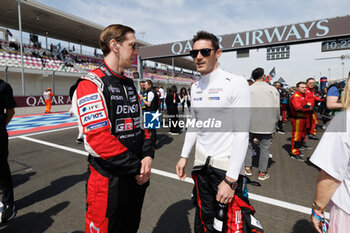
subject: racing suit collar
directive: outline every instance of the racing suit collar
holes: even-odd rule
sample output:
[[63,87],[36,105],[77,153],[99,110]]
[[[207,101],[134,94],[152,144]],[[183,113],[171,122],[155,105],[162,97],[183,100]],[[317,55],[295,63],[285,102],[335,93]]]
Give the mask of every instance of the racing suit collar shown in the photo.
[[105,61],[104,60],[103,64],[113,75],[123,79],[125,79],[127,78],[123,76],[123,72],[122,75],[120,75],[116,73],[109,67]]

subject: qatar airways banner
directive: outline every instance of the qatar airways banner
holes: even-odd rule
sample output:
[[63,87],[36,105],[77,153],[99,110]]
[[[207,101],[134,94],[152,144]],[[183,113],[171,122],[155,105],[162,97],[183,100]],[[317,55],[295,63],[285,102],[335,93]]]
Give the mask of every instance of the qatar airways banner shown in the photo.
[[[307,22],[268,28],[230,34],[218,36],[220,47],[223,51],[231,51],[241,49],[265,47],[268,47],[287,44],[313,42],[342,37],[350,35],[350,16],[349,16],[317,20]],[[139,53],[142,59],[146,59],[166,57],[172,57],[189,55],[189,51],[192,50],[192,43],[191,39],[186,41],[183,41],[151,46],[139,47]],[[194,35],[197,32],[193,32]]]
[[[14,97],[17,105],[17,107],[28,107],[41,106],[45,106],[45,101],[43,97],[44,96],[16,96]],[[69,96],[67,95],[55,95],[52,99],[52,105],[62,105],[71,104],[71,100]]]

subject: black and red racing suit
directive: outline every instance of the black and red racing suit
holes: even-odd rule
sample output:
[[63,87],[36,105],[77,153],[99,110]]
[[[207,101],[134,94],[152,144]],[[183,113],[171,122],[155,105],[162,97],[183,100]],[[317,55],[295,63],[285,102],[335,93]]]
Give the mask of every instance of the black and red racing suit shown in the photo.
[[104,62],[99,68],[95,69],[80,79],[72,89],[76,88],[72,98],[73,110],[78,118],[78,124],[84,135],[85,141],[85,148],[89,154],[89,164],[87,186],[87,211],[85,225],[85,232],[137,232],[144,195],[149,182],[141,186],[136,183],[135,175],[139,174],[142,159],[147,156],[154,157],[154,151],[150,144],[149,135],[141,126],[141,108],[136,89],[131,79],[114,73]]

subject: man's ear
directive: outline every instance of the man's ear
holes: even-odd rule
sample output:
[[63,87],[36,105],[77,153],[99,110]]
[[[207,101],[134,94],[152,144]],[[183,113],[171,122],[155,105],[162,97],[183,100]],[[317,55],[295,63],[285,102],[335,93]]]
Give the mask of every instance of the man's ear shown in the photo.
[[116,49],[119,50],[119,45],[115,39],[112,39],[110,42],[110,50],[116,51]]
[[222,53],[222,50],[220,49],[219,48],[216,52],[216,58],[219,59]]

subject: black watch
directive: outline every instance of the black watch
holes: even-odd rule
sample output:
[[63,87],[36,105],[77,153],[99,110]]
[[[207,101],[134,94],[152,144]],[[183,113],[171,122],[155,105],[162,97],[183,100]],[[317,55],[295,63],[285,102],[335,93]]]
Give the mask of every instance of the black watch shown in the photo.
[[238,188],[238,183],[236,182],[232,182],[228,181],[225,177],[224,180],[229,186],[230,186],[232,190],[236,190],[237,186]]

